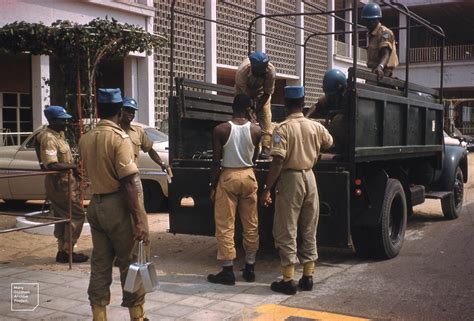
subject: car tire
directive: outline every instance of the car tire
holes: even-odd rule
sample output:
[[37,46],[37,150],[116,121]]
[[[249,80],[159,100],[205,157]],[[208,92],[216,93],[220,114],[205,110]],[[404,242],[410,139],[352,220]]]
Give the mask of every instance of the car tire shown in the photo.
[[452,192],[450,196],[441,200],[442,210],[443,214],[446,219],[451,220],[458,218],[461,212],[463,204],[464,192],[464,183],[462,169],[458,166],[456,169],[453,187]]
[[161,187],[159,183],[152,181],[142,181],[143,187],[144,201],[145,209],[147,213],[154,213],[158,212],[161,208],[163,204],[164,198],[164,194]]

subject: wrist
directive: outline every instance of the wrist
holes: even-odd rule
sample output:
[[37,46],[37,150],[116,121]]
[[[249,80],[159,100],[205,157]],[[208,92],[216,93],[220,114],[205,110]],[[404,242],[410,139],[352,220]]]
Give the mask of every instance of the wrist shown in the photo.
[[376,67],[379,68],[382,70],[384,69],[384,65],[382,64],[380,64]]

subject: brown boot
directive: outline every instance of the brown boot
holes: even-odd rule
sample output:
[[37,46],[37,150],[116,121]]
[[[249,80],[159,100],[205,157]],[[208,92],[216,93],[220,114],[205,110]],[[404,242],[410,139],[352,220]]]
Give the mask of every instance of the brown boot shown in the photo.
[[106,308],[105,306],[101,306],[92,304],[91,306],[93,315],[93,321],[107,321],[107,317]]
[[131,307],[129,308],[130,318],[131,321],[148,321],[148,320],[144,315],[144,305],[142,304],[137,306]]

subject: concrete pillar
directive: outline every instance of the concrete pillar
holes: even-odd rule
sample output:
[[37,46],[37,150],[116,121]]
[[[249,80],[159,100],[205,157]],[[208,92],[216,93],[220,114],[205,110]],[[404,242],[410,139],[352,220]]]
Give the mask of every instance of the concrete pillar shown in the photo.
[[[329,36],[327,37],[328,59],[328,69],[332,69],[334,66],[334,47],[335,43],[334,39],[335,39],[333,34],[333,36]],[[327,16],[328,32],[334,32],[335,30],[335,19],[329,15]],[[329,12],[335,10],[335,5],[334,0],[328,0],[328,4],[327,8]]]
[[[266,50],[266,45],[265,47],[266,40],[264,35],[266,31],[265,18],[261,18],[256,21],[256,30],[257,34],[256,41],[256,50],[259,51],[265,52]],[[256,8],[257,14],[261,14],[264,15],[266,11],[266,0],[259,0],[261,1],[257,1],[257,5]],[[251,51],[254,51],[253,47]]]
[[[352,57],[353,53],[352,48],[352,35],[353,34],[349,33],[345,35],[345,42],[347,46],[347,50],[346,53],[347,57]],[[347,21],[352,21],[352,11],[346,11],[345,14],[344,19]],[[352,8],[352,2],[349,0],[345,0],[344,3],[344,8],[346,9],[348,8]],[[352,27],[351,25],[346,23],[344,29],[347,33],[348,32],[352,31]]]
[[[406,50],[407,42],[406,44],[407,38],[407,31],[406,29],[404,30],[399,30],[399,59],[400,63],[405,63],[406,61]],[[399,13],[399,27],[406,27],[407,25],[407,19],[406,15]]]
[[[299,78],[297,85],[303,85],[304,69],[304,49],[302,45],[304,44],[304,30],[301,28],[304,28],[304,16],[296,16],[296,37],[295,41],[297,45],[296,46],[296,58],[295,56],[296,64],[296,74]],[[297,13],[304,13],[304,4],[302,0],[297,0],[296,3],[296,9],[295,7]]]
[[140,108],[138,114],[137,120],[142,123],[146,124],[152,127],[155,127],[155,104],[154,97],[155,99],[154,90],[154,59],[153,55],[142,58],[137,58],[137,66],[138,80],[137,84],[138,90],[138,95],[135,96],[139,103]]
[[31,70],[32,90],[32,109],[33,129],[47,123],[47,121],[43,113],[44,106],[49,105],[50,103],[50,90],[49,86],[45,85],[45,81],[50,79],[50,63],[49,56],[31,55]]
[[[217,30],[216,23],[209,21],[205,21],[205,81],[211,83],[217,83]],[[216,0],[206,0],[205,3],[205,18],[211,20],[216,21],[217,15]]]
[[137,97],[138,93],[138,66],[136,57],[129,56],[124,59],[124,91],[123,95],[130,97]]

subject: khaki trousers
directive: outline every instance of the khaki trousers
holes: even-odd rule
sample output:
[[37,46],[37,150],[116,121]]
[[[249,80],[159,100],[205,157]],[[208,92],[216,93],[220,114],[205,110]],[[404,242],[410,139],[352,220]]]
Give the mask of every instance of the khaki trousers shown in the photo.
[[[91,304],[102,306],[110,304],[110,287],[112,280],[112,267],[115,256],[119,263],[121,285],[123,290],[129,265],[137,260],[137,254],[134,250],[136,243],[133,238],[133,221],[122,193],[116,192],[105,196],[93,195],[90,204],[88,208],[87,215],[91,230],[93,247],[91,261],[91,273],[88,293]],[[122,306],[127,307],[133,307],[144,303],[145,292],[142,285],[137,292],[131,293],[123,291]]]
[[[315,177],[312,168],[308,170],[283,170],[276,187],[276,194],[275,213],[273,229],[273,234],[275,241],[275,247],[278,249],[281,260],[281,265],[286,266],[291,264],[304,263],[317,260],[318,256],[316,242],[316,234],[319,215],[319,200]],[[297,235],[299,229],[302,239],[301,247],[297,248]]]
[[[72,235],[70,232],[68,224],[64,223],[55,224],[54,231],[54,235],[58,241],[58,251],[69,251],[69,242],[72,241],[73,245],[76,243],[81,233],[85,219],[85,214],[81,202],[81,196],[80,185],[73,175],[71,177],[71,196],[72,200],[71,207],[71,219]],[[45,187],[47,199],[51,202],[51,211],[53,216],[60,218],[69,218],[68,176],[64,174],[56,174],[52,175],[47,175],[45,179]]]
[[254,172],[252,168],[247,168],[243,169],[223,169],[220,175],[216,190],[215,209],[215,217],[217,248],[217,260],[232,260],[236,258],[236,253],[234,240],[236,211],[238,211],[243,229],[243,245],[246,252],[257,252],[259,244],[257,205],[257,191],[258,187]]
[[[138,200],[139,204],[138,204],[141,217],[147,231],[149,232],[149,228],[148,217],[145,208],[144,203],[144,199],[143,188],[140,177],[137,175],[135,175],[135,182],[137,189],[138,196]],[[145,248],[145,252],[146,260],[148,261],[150,257],[150,249],[151,241],[150,243],[145,245],[144,250]],[[137,241],[136,246],[135,251],[138,251],[138,243]]]
[[262,108],[258,114],[257,112],[257,119],[262,129],[262,142],[261,140],[262,147],[266,147],[270,148],[271,146],[272,128],[271,120],[272,116],[271,109],[271,96],[270,96],[266,103]]

